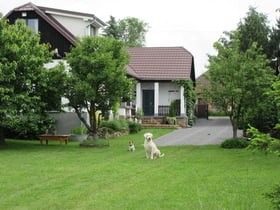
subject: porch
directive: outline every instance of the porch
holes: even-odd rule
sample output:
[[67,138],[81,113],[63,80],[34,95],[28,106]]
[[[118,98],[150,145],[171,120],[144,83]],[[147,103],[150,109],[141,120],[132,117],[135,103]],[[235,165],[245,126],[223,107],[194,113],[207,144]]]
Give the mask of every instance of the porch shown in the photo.
[[136,92],[135,111],[139,108],[143,110],[145,116],[160,116],[164,117],[169,115],[170,107],[174,101],[178,102],[172,110],[174,111],[173,116],[179,116],[184,117],[186,116],[186,112],[184,92],[184,88],[180,87],[176,84],[172,82],[139,82],[136,86]]

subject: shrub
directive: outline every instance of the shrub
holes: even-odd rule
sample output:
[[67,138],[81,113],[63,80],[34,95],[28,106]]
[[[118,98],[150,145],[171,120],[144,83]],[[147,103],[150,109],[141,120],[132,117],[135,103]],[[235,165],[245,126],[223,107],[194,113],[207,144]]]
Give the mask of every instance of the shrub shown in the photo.
[[54,131],[55,129],[55,119],[52,117],[48,115],[44,115],[30,114],[32,115],[23,116],[19,116],[17,115],[8,117],[5,127],[5,137],[8,138],[29,139],[36,139],[38,135],[40,135],[44,133],[46,133],[46,131]]
[[246,140],[241,138],[231,138],[229,139],[228,139],[223,142],[222,141],[221,147],[224,148],[230,149],[233,148],[246,148],[249,144],[250,143]]
[[227,114],[223,111],[209,110],[208,111],[208,116],[227,116]]
[[247,133],[251,135],[252,137],[248,149],[254,150],[258,150],[262,151],[266,153],[274,153],[280,155],[280,140],[272,137],[268,134],[260,132],[258,129],[253,127],[249,125],[249,129],[247,129]]
[[102,127],[106,127],[107,128],[109,133],[120,132],[124,132],[129,130],[129,129],[127,121],[123,120],[113,120],[111,121],[102,121],[101,125]]
[[142,125],[138,123],[131,121],[127,121],[128,123],[129,129],[129,133],[135,133],[139,132],[142,128]]
[[269,193],[267,193],[265,194],[266,198],[270,199],[272,204],[273,204],[274,209],[280,210],[280,186],[279,184],[275,186],[273,191]]
[[75,134],[80,135],[87,134],[87,128],[85,127],[76,127],[71,129],[71,134]]

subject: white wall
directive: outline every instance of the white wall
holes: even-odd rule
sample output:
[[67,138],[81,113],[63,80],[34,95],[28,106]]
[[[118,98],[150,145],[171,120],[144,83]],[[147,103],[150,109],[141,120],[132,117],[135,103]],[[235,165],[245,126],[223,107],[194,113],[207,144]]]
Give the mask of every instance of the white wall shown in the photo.
[[82,37],[90,34],[89,33],[87,26],[91,23],[92,23],[93,19],[89,20],[81,18],[73,17],[68,17],[55,14],[52,14],[52,16],[66,28],[75,36]]
[[169,106],[172,101],[176,99],[180,99],[180,93],[179,88],[176,84],[172,83],[160,83],[159,86],[159,105],[165,105]]
[[[167,82],[161,83],[159,81],[159,105],[164,105],[169,106],[171,102],[172,101],[176,99],[180,99],[180,88],[175,84],[171,82]],[[152,82],[150,83],[141,83],[141,90],[154,90],[154,83]],[[142,104],[142,99],[141,102]]]

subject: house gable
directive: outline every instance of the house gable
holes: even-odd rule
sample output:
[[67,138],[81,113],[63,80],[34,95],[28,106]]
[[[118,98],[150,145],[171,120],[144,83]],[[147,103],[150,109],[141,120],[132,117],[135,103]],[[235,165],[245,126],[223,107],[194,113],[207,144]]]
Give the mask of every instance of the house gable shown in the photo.
[[128,74],[138,79],[143,81],[147,80],[152,81],[160,81],[181,80],[192,79],[194,82],[195,80],[194,59],[191,53],[182,47],[147,47],[143,48],[128,48],[127,51],[130,56],[130,61],[127,67]]
[[[87,28],[90,32],[90,26],[95,27],[96,33],[92,35],[97,35],[99,28],[106,24],[100,20],[92,14],[74,12],[70,11],[56,9],[44,7],[37,6],[32,3],[28,3],[12,10],[6,15],[3,17],[8,19],[10,24],[14,24],[18,19],[38,19],[38,30],[40,33],[41,39],[41,43],[49,43],[52,50],[57,49],[59,54],[63,56],[68,52],[69,52],[71,47],[76,45],[76,41],[75,36],[90,35],[90,33],[86,33]],[[71,25],[73,27],[68,27]]]

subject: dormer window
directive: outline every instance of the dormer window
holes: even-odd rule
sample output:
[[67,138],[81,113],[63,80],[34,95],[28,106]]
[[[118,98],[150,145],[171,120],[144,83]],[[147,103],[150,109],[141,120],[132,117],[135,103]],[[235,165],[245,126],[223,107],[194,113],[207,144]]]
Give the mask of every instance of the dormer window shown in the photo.
[[97,28],[93,25],[89,25],[86,27],[85,34],[87,36],[97,36],[97,30],[98,32]]
[[97,32],[96,27],[95,27],[91,25],[90,28],[90,36],[96,36],[97,34]]

